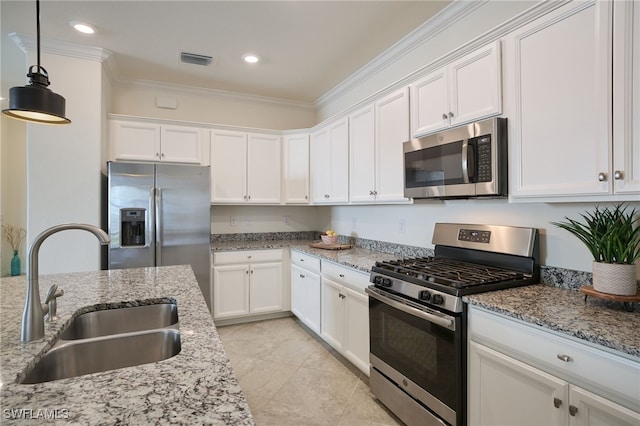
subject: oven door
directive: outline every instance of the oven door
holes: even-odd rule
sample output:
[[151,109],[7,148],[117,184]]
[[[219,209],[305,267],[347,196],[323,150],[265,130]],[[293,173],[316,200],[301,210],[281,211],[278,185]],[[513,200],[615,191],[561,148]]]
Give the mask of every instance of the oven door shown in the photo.
[[[465,351],[463,345],[464,341],[463,314],[449,315],[406,301],[401,297],[370,286],[367,290],[369,297],[370,341],[370,353],[371,365],[399,388],[450,424],[458,425],[463,423],[465,409],[464,404],[465,380],[464,375]],[[384,402],[385,397],[376,396]]]

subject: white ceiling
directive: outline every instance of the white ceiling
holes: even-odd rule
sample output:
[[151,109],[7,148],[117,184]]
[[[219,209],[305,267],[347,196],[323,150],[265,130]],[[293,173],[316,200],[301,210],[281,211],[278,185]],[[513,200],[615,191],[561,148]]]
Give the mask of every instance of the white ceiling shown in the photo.
[[[69,1],[41,0],[40,12],[42,40],[57,40],[106,49],[112,52],[117,68],[116,78],[121,81],[150,81],[198,87],[309,103],[313,102],[422,24],[446,6],[450,1],[187,1],[180,0],[168,1]],[[24,0],[12,1],[2,0],[1,6],[3,36],[13,32],[35,37],[35,1]],[[214,63],[208,67],[179,63],[180,51],[214,56]],[[68,23],[72,20],[85,21],[97,28],[96,34],[88,36],[75,32]],[[242,62],[242,55],[248,52],[257,53],[263,60],[260,64],[252,65]]]

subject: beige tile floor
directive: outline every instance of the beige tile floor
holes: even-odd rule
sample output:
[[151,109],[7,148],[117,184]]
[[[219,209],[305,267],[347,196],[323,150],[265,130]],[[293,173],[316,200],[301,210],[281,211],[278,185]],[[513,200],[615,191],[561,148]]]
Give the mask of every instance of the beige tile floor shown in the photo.
[[293,317],[218,327],[219,334],[258,426],[285,426],[328,425],[351,426],[395,425],[403,424],[373,397],[369,390],[368,377],[350,363]]

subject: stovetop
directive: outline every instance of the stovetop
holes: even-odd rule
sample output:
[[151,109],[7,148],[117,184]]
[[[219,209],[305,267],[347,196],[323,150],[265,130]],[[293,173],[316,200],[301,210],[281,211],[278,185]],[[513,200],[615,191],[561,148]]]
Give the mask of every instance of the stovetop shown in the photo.
[[389,271],[404,276],[414,278],[416,283],[423,282],[426,287],[431,283],[453,287],[457,289],[505,281],[521,280],[525,278],[524,274],[520,272],[497,267],[470,263],[449,259],[430,257],[424,257],[382,262],[376,262],[375,267],[377,272]]

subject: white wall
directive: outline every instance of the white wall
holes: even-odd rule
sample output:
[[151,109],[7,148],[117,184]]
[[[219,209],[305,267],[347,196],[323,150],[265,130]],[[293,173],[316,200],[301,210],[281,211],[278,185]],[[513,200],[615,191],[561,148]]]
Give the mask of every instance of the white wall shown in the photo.
[[[222,206],[212,205],[211,210],[211,234],[287,232],[308,231],[318,230],[318,216],[327,208],[307,206]],[[328,214],[326,209],[324,216]]]
[[[35,124],[27,124],[28,224],[28,240],[32,241],[40,232],[56,224],[78,222],[100,225],[100,174],[102,159],[102,125],[104,114],[102,103],[102,62],[42,52],[42,62],[50,76],[52,90],[66,98],[67,117],[73,120],[71,124],[63,126],[50,126]],[[66,231],[52,236],[41,246],[39,267],[42,274],[51,273],[96,270],[100,267],[99,243],[93,235],[83,231]]]
[[[436,222],[471,223],[533,227],[540,229],[541,264],[590,272],[592,260],[589,253],[579,240],[567,232],[554,226],[549,222],[562,221],[566,216],[580,220],[580,214],[587,210],[592,210],[595,204],[589,203],[528,203],[510,204],[507,200],[494,199],[490,200],[466,200],[434,201],[422,204],[399,206],[351,206],[333,207],[326,217],[318,217],[319,223],[329,223],[338,234],[357,236],[361,238],[406,244],[421,247],[434,247],[431,243],[433,227]],[[640,209],[640,203],[629,203],[629,208]]]
[[[24,122],[9,118],[2,114],[0,120],[0,223],[26,229],[27,212],[26,139],[25,130],[27,126]],[[1,35],[0,77],[0,97],[8,98],[9,88],[16,86],[24,86],[27,82],[26,76],[28,68],[27,61],[24,53],[3,31]],[[0,276],[10,275],[10,261],[13,254],[11,247],[6,240],[1,239],[0,248]],[[21,246],[19,253],[23,272],[26,266],[26,256],[27,240]],[[8,99],[3,99],[0,105],[0,109],[8,108]]]
[[[308,104],[280,102],[275,100],[221,93],[213,91],[184,88],[177,86],[114,84],[112,94],[111,113],[156,118],[260,128],[281,130],[312,127],[315,123],[315,110]],[[160,108],[156,106],[156,97],[167,98],[177,101],[177,109]]]

